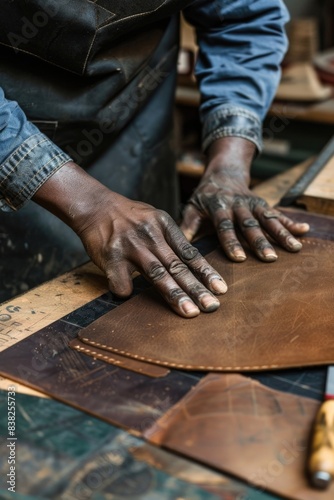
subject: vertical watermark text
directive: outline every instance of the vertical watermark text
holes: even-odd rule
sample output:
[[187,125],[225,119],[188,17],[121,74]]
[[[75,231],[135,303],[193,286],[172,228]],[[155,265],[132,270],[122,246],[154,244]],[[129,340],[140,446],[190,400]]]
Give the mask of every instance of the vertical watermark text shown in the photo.
[[14,386],[9,386],[8,389],[7,403],[8,405],[8,412],[7,417],[8,423],[7,448],[8,458],[7,460],[9,468],[8,470],[7,477],[8,491],[15,492],[16,490],[16,444],[17,440],[16,433],[16,387]]

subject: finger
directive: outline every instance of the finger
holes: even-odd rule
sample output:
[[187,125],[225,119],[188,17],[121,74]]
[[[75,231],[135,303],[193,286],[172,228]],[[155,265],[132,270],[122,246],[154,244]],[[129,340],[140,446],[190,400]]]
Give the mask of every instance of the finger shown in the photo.
[[190,241],[194,238],[198,231],[201,225],[202,218],[199,212],[193,204],[188,203],[185,208],[183,214],[183,218],[181,223],[180,228],[186,238]]
[[246,259],[246,255],[242,246],[236,234],[234,224],[231,218],[230,212],[227,208],[226,203],[222,200],[217,201],[214,197],[212,203],[208,203],[207,208],[214,225],[222,248],[227,257],[236,262],[241,262]]
[[[263,210],[259,207],[256,212],[259,219],[266,232],[284,248],[289,251],[294,252],[298,252],[302,248],[302,244],[292,235],[290,230],[296,230],[296,224],[292,220],[275,210]],[[297,225],[297,229],[301,230],[302,224]]]
[[[149,252],[147,252],[141,256],[141,262],[140,264],[143,274],[148,281],[151,282],[174,311],[181,316],[188,318],[195,317],[200,313],[200,309],[190,297],[185,290],[181,288],[175,280],[169,273],[164,265],[154,255]],[[220,306],[217,300],[218,304],[215,309]]]
[[[178,226],[174,224],[169,227],[165,234],[167,243],[174,252],[174,253],[187,268],[189,273],[189,277],[193,277],[193,272],[200,282],[204,284],[207,289],[216,294],[226,293],[227,289],[227,286],[223,278],[207,261],[200,253],[197,249],[188,242]],[[168,269],[170,265],[174,260],[173,255],[166,259],[166,255],[170,255],[168,251],[164,251],[163,245],[158,245],[157,250],[157,254]]]
[[[195,277],[186,264],[179,259],[175,254],[164,257],[162,262],[168,273],[186,294],[194,301],[201,311],[206,312],[211,312],[216,310],[220,304],[218,300],[209,289]],[[228,287],[225,287],[225,292]]]
[[218,237],[222,248],[227,257],[236,262],[242,262],[246,259],[246,255],[242,246],[236,234],[234,224],[232,220],[229,215],[229,212],[225,208],[221,208],[214,206],[210,205],[209,208],[210,215],[213,221],[216,231]]
[[283,225],[288,229],[291,234],[298,235],[302,235],[309,231],[310,227],[309,224],[305,223],[299,223],[295,222],[288,217],[281,213],[279,213],[279,219],[282,224]]
[[242,262],[246,259],[246,255],[244,250],[236,234],[234,224],[232,220],[227,217],[227,214],[221,214],[220,217],[217,214],[215,224],[218,237],[222,248],[227,256],[232,260],[236,262]]
[[118,296],[118,297],[125,298],[131,295],[133,291],[133,287],[132,274],[134,268],[125,262],[118,263],[115,265],[107,265],[106,273],[108,281],[108,286],[111,292]]
[[260,227],[259,221],[255,217],[247,206],[240,206],[235,208],[234,213],[239,227],[250,246],[250,247],[260,259],[266,262],[273,262],[277,260],[277,254],[272,246],[264,235]]

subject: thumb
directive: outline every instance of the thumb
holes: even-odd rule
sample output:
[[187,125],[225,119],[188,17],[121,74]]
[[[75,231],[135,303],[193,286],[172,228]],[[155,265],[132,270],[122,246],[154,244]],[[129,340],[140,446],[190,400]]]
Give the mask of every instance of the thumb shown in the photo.
[[202,218],[198,210],[191,204],[187,204],[184,211],[182,221],[180,225],[180,228],[189,242],[192,240],[198,231],[201,225]]

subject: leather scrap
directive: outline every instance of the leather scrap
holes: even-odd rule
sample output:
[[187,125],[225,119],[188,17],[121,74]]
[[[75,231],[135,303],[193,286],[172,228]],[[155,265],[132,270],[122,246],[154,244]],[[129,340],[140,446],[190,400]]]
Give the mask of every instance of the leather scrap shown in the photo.
[[94,347],[85,344],[76,338],[69,343],[69,347],[92,357],[116,366],[127,369],[134,372],[149,376],[154,378],[163,377],[170,373],[169,369],[129,358]]
[[200,462],[236,476],[256,486],[258,491],[267,490],[294,500],[332,500],[334,496],[334,484],[326,491],[317,491],[310,486],[305,471],[308,449],[308,443],[312,425],[319,403],[308,398],[283,393],[269,388],[252,379],[237,374],[209,374],[149,429],[145,433],[145,437],[152,443],[184,455]]
[[18,382],[108,422],[121,428],[130,429],[139,435],[188,392],[191,387],[197,383],[197,378],[182,372],[171,371],[166,377],[152,379],[142,374],[132,372],[85,355],[69,347],[69,343],[77,336],[78,326],[59,320],[31,335],[0,353],[0,375]]
[[334,363],[334,338],[333,334],[334,316],[334,241],[308,237],[302,239],[303,249],[297,255],[277,248],[278,260],[270,264],[260,262],[250,254],[244,263],[233,263],[227,260],[219,248],[205,257],[223,275],[229,287],[227,294],[219,298],[221,305],[219,310],[211,314],[202,314],[190,320],[174,315],[155,290],[151,289],[137,296],[103,316],[79,333],[80,340],[87,345],[134,359],[167,367],[186,370],[221,371],[253,371],[328,364]]

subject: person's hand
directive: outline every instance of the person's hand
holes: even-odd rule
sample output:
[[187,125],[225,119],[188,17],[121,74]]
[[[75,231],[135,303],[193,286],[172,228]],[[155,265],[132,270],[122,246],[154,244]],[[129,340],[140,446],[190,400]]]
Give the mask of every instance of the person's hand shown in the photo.
[[210,220],[214,226],[225,254],[232,260],[238,262],[246,260],[246,255],[236,231],[241,233],[258,258],[266,262],[271,262],[277,260],[277,255],[267,236],[268,235],[277,243],[287,250],[293,252],[297,252],[302,248],[302,244],[294,237],[305,233],[309,228],[308,224],[296,223],[278,211],[270,208],[264,200],[254,195],[248,187],[249,181],[249,169],[254,153],[254,147],[252,143],[244,139],[231,137],[219,140],[214,143],[209,154],[209,160],[207,169],[200,183],[185,208],[181,228],[188,240],[192,240],[202,226]]
[[52,176],[36,194],[34,200],[60,217],[79,235],[91,259],[107,275],[110,291],[121,297],[128,297],[132,292],[133,288],[131,276],[134,271],[139,271],[156,287],[167,302],[176,313],[186,318],[196,316],[202,311],[209,312],[216,310],[220,304],[215,294],[226,293],[227,287],[222,278],[187,240],[176,224],[168,214],[147,204],[133,201],[111,191],[92,178],[76,165],[68,163]]

